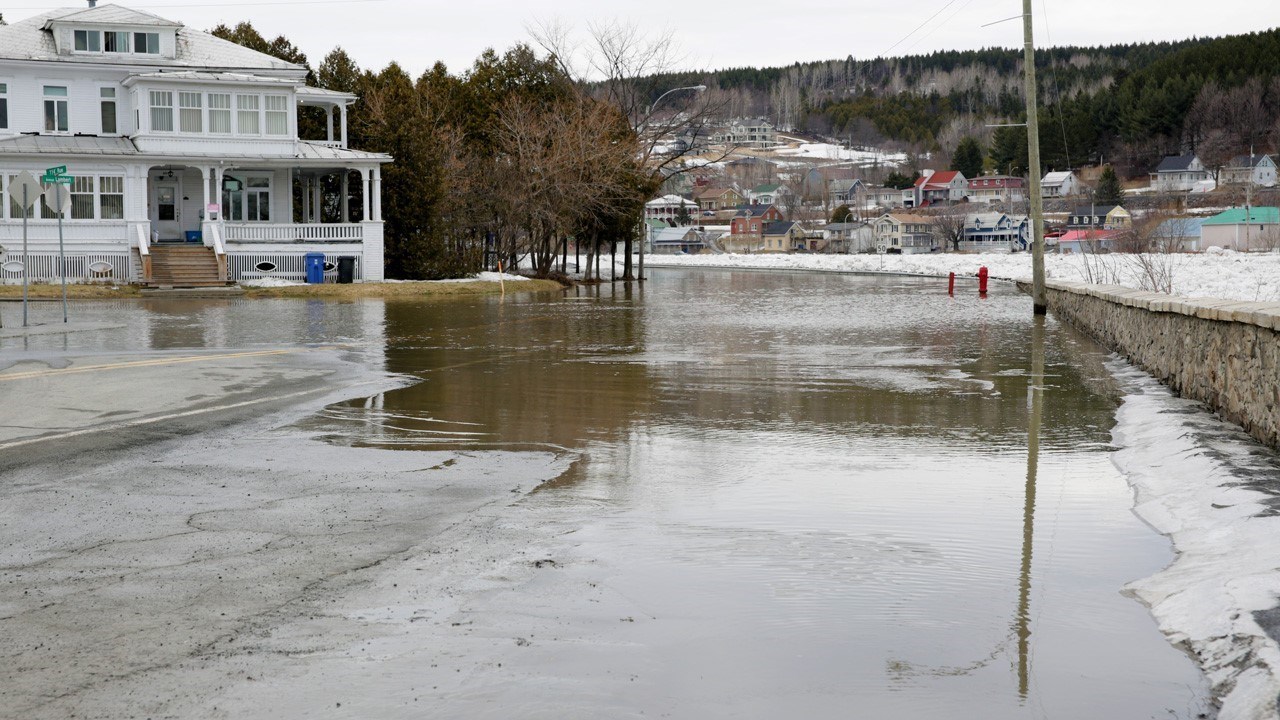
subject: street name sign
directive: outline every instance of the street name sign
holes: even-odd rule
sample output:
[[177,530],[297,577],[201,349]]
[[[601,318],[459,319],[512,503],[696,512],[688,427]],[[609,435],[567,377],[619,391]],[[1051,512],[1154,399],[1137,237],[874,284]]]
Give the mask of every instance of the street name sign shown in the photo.
[[45,174],[51,176],[55,176],[62,175],[66,174],[67,170],[67,166],[63,165],[64,166],[57,166],[45,169]]

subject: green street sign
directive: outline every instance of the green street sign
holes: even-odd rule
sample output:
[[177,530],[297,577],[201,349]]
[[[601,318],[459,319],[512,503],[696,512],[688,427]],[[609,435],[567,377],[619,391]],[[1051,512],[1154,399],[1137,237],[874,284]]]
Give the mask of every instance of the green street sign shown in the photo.
[[46,176],[58,176],[66,174],[67,168],[64,164],[63,166],[59,166],[48,168],[44,171]]
[[74,177],[66,175],[53,175],[47,174],[41,177],[41,181],[46,184],[58,184],[71,185]]

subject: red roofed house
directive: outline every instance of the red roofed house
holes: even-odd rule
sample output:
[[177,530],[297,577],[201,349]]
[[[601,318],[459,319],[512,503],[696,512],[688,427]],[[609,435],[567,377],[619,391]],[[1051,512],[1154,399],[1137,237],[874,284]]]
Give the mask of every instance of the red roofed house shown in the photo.
[[945,204],[962,201],[965,197],[968,187],[967,179],[958,171],[939,171],[925,170],[913,187],[903,191],[903,201],[905,207],[922,207],[930,205]]

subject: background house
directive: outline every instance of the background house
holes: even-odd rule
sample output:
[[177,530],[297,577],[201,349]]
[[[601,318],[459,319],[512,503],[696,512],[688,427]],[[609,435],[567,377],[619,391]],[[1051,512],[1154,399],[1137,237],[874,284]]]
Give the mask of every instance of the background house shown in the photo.
[[1018,177],[995,175],[989,175],[967,180],[966,196],[970,202],[979,202],[991,204],[1000,204],[1019,203],[1026,200],[1026,179]]
[[1267,251],[1280,249],[1280,208],[1272,207],[1233,208],[1205,220],[1202,225],[1202,248],[1218,247],[1240,251]]
[[1080,181],[1073,171],[1057,171],[1048,173],[1041,179],[1041,188],[1042,198],[1048,199],[1069,197],[1079,194],[1081,187]]
[[1159,192],[1185,192],[1195,190],[1211,189],[1213,184],[1213,175],[1195,154],[1165,157],[1152,175],[1152,189]]
[[870,223],[860,222],[830,223],[824,226],[822,230],[827,250],[831,252],[848,253],[860,253],[874,251],[876,238],[874,229]]
[[913,254],[932,252],[938,249],[934,231],[934,217],[901,213],[891,213],[882,216],[873,223],[878,245],[892,253]]
[[1220,184],[1250,184],[1261,187],[1274,187],[1277,183],[1277,165],[1271,156],[1261,154],[1237,156],[1231,159],[1228,164],[1221,168],[1219,176]]
[[669,194],[649,201],[645,204],[644,215],[646,219],[662,220],[671,226],[697,224],[700,208],[697,203],[679,195]]
[[1008,252],[1025,250],[1029,246],[1031,231],[1029,218],[1024,215],[1012,215],[996,212],[989,213],[975,213],[966,215],[962,238],[959,244],[959,251],[978,252]]

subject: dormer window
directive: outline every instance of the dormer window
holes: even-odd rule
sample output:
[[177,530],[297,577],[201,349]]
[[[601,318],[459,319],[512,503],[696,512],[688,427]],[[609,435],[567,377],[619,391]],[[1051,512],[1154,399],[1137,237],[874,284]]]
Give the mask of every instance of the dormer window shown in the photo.
[[134,32],[134,52],[138,54],[159,54],[160,50],[159,43],[159,33],[154,33]]
[[101,32],[96,30],[74,30],[74,46],[76,51],[81,52],[101,52]]
[[127,53],[129,50],[129,33],[125,32],[108,31],[104,33],[104,51],[111,53]]

